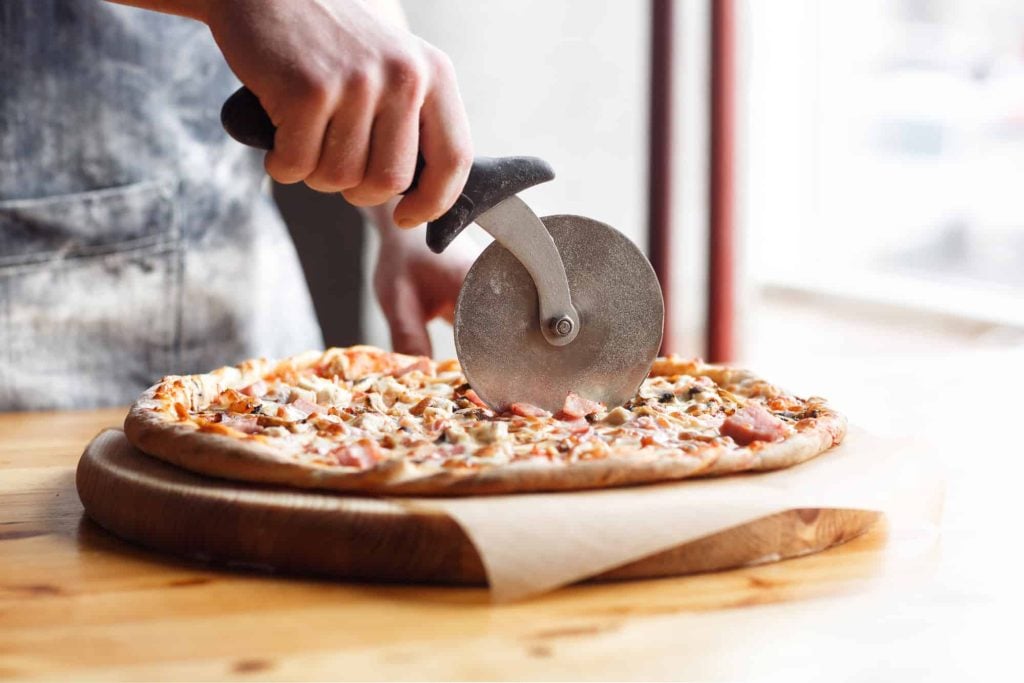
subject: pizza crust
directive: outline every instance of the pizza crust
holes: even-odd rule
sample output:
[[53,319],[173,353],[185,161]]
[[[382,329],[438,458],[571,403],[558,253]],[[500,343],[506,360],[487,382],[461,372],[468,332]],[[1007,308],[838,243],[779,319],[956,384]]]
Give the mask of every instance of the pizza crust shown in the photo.
[[[130,409],[123,426],[128,439],[143,452],[185,469],[220,478],[306,488],[381,495],[451,496],[591,489],[653,483],[702,476],[718,476],[740,472],[778,469],[801,463],[831,448],[843,438],[847,424],[841,415],[825,407],[812,425],[776,443],[758,442],[743,448],[714,447],[687,453],[643,459],[617,457],[561,463],[516,462],[480,469],[449,469],[392,458],[362,470],[353,467],[312,465],[293,461],[287,455],[255,439],[201,431],[197,425],[179,419],[175,403],[193,411],[202,409],[223,390],[245,387],[284,365],[297,372],[321,361],[331,352],[311,352],[276,363],[260,359],[200,375],[167,377],[146,391]],[[751,376],[747,371],[670,358],[657,360],[651,375],[701,374],[723,382]],[[415,357],[389,354],[395,365],[417,361]]]

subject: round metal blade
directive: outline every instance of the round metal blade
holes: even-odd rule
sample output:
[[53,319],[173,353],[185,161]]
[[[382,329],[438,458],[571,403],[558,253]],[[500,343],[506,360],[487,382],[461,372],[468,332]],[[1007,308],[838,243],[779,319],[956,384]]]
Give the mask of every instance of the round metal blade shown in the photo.
[[623,235],[606,224],[581,216],[557,215],[541,219],[556,244],[566,271],[572,301],[581,316],[581,331],[575,340],[564,346],[552,346],[540,332],[538,294],[526,268],[507,250],[495,241],[481,255],[467,274],[456,307],[454,328],[457,354],[470,385],[487,404],[501,411],[514,402],[526,402],[556,413],[570,391],[612,407],[629,400],[647,375],[659,349],[663,332],[664,305],[657,277],[643,253]]

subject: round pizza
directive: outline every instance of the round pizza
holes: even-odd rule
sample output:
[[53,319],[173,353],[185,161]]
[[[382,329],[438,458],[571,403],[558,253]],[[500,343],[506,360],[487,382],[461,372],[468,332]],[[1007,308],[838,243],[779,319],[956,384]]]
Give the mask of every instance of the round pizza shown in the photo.
[[303,354],[280,361],[253,360],[200,375],[169,376],[145,392],[132,407],[124,423],[127,436],[141,451],[192,471],[228,479],[372,494],[460,495],[584,489],[648,483],[789,467],[824,452],[843,439],[847,421],[820,398],[798,398],[744,370],[671,356],[657,359],[636,395],[623,406],[605,406],[570,392],[556,414],[519,402],[495,411],[478,397],[461,372],[458,362],[402,355],[363,345]]

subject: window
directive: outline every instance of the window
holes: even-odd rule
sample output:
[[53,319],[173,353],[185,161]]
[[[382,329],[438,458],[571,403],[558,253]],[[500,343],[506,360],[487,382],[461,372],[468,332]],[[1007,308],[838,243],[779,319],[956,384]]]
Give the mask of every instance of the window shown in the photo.
[[853,300],[882,302],[976,319],[1024,326],[1024,4],[1016,0],[902,0],[822,3],[815,0],[784,0],[765,3],[750,0],[744,4],[742,158],[746,261],[752,287],[763,292],[805,291]]

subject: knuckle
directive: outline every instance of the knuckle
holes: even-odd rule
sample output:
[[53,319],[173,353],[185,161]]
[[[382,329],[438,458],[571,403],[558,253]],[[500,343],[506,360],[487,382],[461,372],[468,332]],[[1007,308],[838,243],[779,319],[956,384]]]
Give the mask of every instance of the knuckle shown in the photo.
[[427,46],[425,53],[432,72],[436,76],[443,78],[455,79],[455,69],[454,64],[450,57],[443,51],[432,46]]
[[427,79],[425,70],[419,60],[408,54],[402,53],[389,56],[384,59],[383,67],[390,86],[389,90],[394,92],[415,95],[421,94],[425,89]]
[[364,67],[356,67],[346,73],[345,78],[344,86],[346,98],[366,96],[375,90],[378,85],[379,77],[372,71]]
[[400,52],[384,56],[383,58],[383,68],[389,79],[394,82],[409,82],[414,81],[422,77],[422,70],[417,59],[405,52]]
[[473,150],[469,145],[463,142],[454,142],[447,146],[441,155],[440,164],[446,171],[453,175],[459,175],[468,171],[472,165],[473,159]]
[[316,71],[305,70],[299,72],[294,79],[292,86],[294,90],[295,104],[304,108],[314,107],[318,108],[326,105],[331,96],[331,81]]

